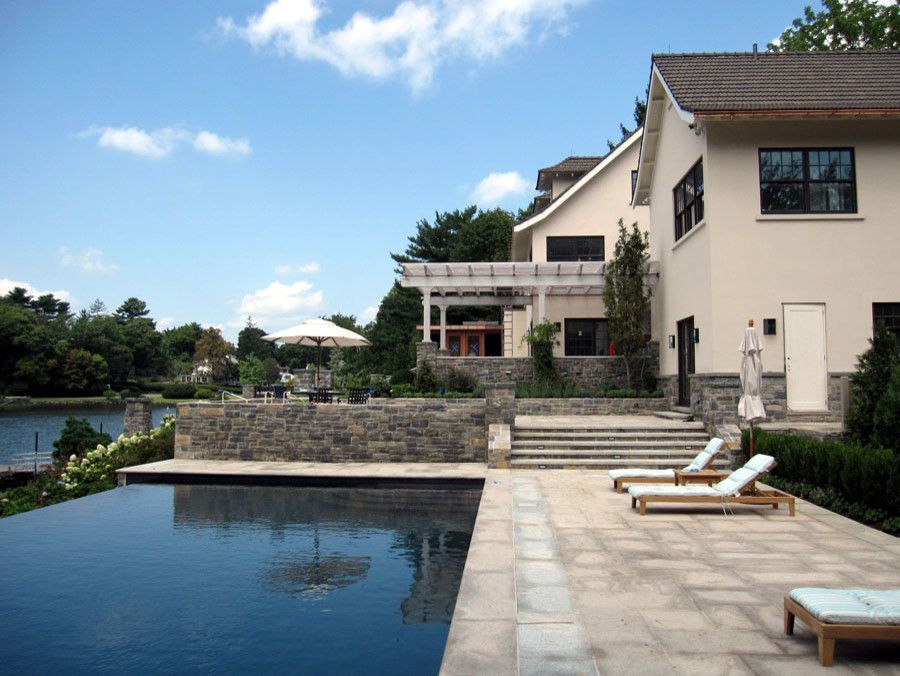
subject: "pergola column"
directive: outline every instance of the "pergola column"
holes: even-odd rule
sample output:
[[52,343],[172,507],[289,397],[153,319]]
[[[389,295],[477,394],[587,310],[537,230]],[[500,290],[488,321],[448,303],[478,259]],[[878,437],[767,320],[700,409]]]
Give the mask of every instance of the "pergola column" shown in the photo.
[[431,288],[427,288],[422,290],[423,298],[423,342],[431,342]]
[[538,323],[543,323],[546,319],[546,288],[542,287],[538,289]]
[[447,350],[446,331],[446,315],[447,309],[446,305],[442,304],[439,306],[440,314],[440,336],[439,349],[443,350]]

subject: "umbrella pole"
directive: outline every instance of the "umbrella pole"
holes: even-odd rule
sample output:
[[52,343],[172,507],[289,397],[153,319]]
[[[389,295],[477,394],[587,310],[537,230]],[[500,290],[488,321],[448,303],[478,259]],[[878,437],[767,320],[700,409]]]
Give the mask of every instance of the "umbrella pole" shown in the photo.
[[321,355],[322,345],[319,341],[317,345],[318,350],[317,357],[317,365],[315,383],[317,390],[319,386],[319,374],[321,362]]
[[753,422],[751,420],[750,425],[750,448],[749,453],[750,457],[753,457],[755,453],[754,432]]

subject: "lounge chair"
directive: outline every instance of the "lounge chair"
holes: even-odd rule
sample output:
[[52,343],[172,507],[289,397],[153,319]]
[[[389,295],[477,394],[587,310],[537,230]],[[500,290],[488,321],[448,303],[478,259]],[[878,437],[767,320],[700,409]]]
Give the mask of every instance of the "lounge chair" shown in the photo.
[[784,634],[793,634],[795,616],[799,618],[818,635],[818,655],[821,666],[832,666],[836,639],[850,638],[900,640],[900,590],[831,589],[817,588],[799,588],[791,591],[789,595],[784,597]]
[[754,483],[775,467],[776,461],[772,456],[757,454],[723,480],[712,486],[701,486],[695,485],[681,486],[659,485],[633,486],[628,489],[632,499],[632,509],[640,502],[640,514],[645,515],[648,502],[657,502],[696,504],[718,504],[724,506],[736,504],[767,504],[777,508],[781,504],[788,504],[790,515],[795,516],[795,497],[776,489],[759,489]]
[[[656,484],[676,481],[676,474],[674,469],[656,469],[626,468],[610,470],[609,475],[617,492],[622,494],[625,483],[651,483]],[[703,450],[701,450],[690,464],[683,468],[682,472],[694,472],[706,469],[725,444],[721,438],[712,438]]]
[[369,396],[369,392],[367,388],[348,388],[347,403],[353,405],[364,405],[368,403]]

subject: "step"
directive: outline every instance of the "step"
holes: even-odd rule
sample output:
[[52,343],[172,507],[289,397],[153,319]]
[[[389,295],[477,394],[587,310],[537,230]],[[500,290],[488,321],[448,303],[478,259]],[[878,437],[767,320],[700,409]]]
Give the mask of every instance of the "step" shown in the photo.
[[683,467],[691,463],[694,458],[682,455],[670,454],[660,454],[651,452],[635,454],[600,454],[582,451],[571,451],[567,449],[554,449],[550,451],[530,452],[514,452],[510,454],[510,459],[575,458],[582,458],[599,460],[622,461],[628,466],[639,466],[626,463],[641,463],[645,461],[667,467]]
[[538,448],[546,446],[562,446],[580,448],[615,449],[646,448],[669,448],[681,450],[692,450],[696,453],[705,448],[709,442],[705,440],[688,440],[666,439],[659,440],[639,439],[629,439],[631,440],[601,438],[593,439],[576,440],[555,438],[554,439],[526,440],[515,436],[512,440],[512,447],[533,447]]
[[[511,457],[510,468],[553,469],[564,469],[568,468],[585,469],[616,469],[623,468],[672,469],[672,465],[668,463],[661,463],[654,460],[626,459],[619,460],[602,458],[525,458],[519,459]],[[727,466],[715,465],[714,468],[727,471]]]
[[692,421],[694,416],[689,409],[681,409],[683,410],[658,411],[652,412],[655,417],[671,420],[686,421],[684,422]]
[[603,430],[614,430],[622,432],[635,432],[640,431],[667,432],[706,431],[704,424],[700,422],[689,422],[667,421],[667,423],[634,425],[600,424],[588,422],[576,424],[565,424],[545,422],[517,422],[513,425],[518,429],[541,430],[545,431],[558,430],[582,431]]
[[611,432],[602,430],[594,431],[584,431],[562,430],[555,431],[533,430],[522,430],[515,427],[513,431],[516,438],[540,439],[549,438],[562,438],[575,440],[599,438],[608,439],[647,439],[651,438],[666,439],[707,440],[709,435],[701,431],[673,432],[637,431],[621,432]]

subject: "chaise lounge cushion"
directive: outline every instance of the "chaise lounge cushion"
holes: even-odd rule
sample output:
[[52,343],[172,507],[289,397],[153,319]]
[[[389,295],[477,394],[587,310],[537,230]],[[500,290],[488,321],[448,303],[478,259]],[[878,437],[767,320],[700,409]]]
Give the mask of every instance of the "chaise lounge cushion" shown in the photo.
[[[674,479],[675,474],[673,469],[656,469],[626,468],[610,470],[608,474],[613,481],[623,478],[647,478]],[[705,447],[694,459],[691,463],[684,467],[682,471],[689,472],[704,470],[720,450],[725,441],[719,438],[712,438]]]
[[814,617],[821,622],[833,624],[900,625],[900,590],[831,589],[823,588],[798,588],[790,591],[790,597],[809,612]]
[[761,454],[757,454],[740,468],[734,471],[727,477],[713,486],[720,494],[730,496],[737,496],[750,483],[759,477],[761,473],[769,471],[775,464],[775,459],[771,456]]
[[643,496],[698,496],[727,497],[713,487],[698,485],[691,485],[681,486],[648,484],[650,485],[633,486],[628,489],[629,494],[634,498],[638,499]]

